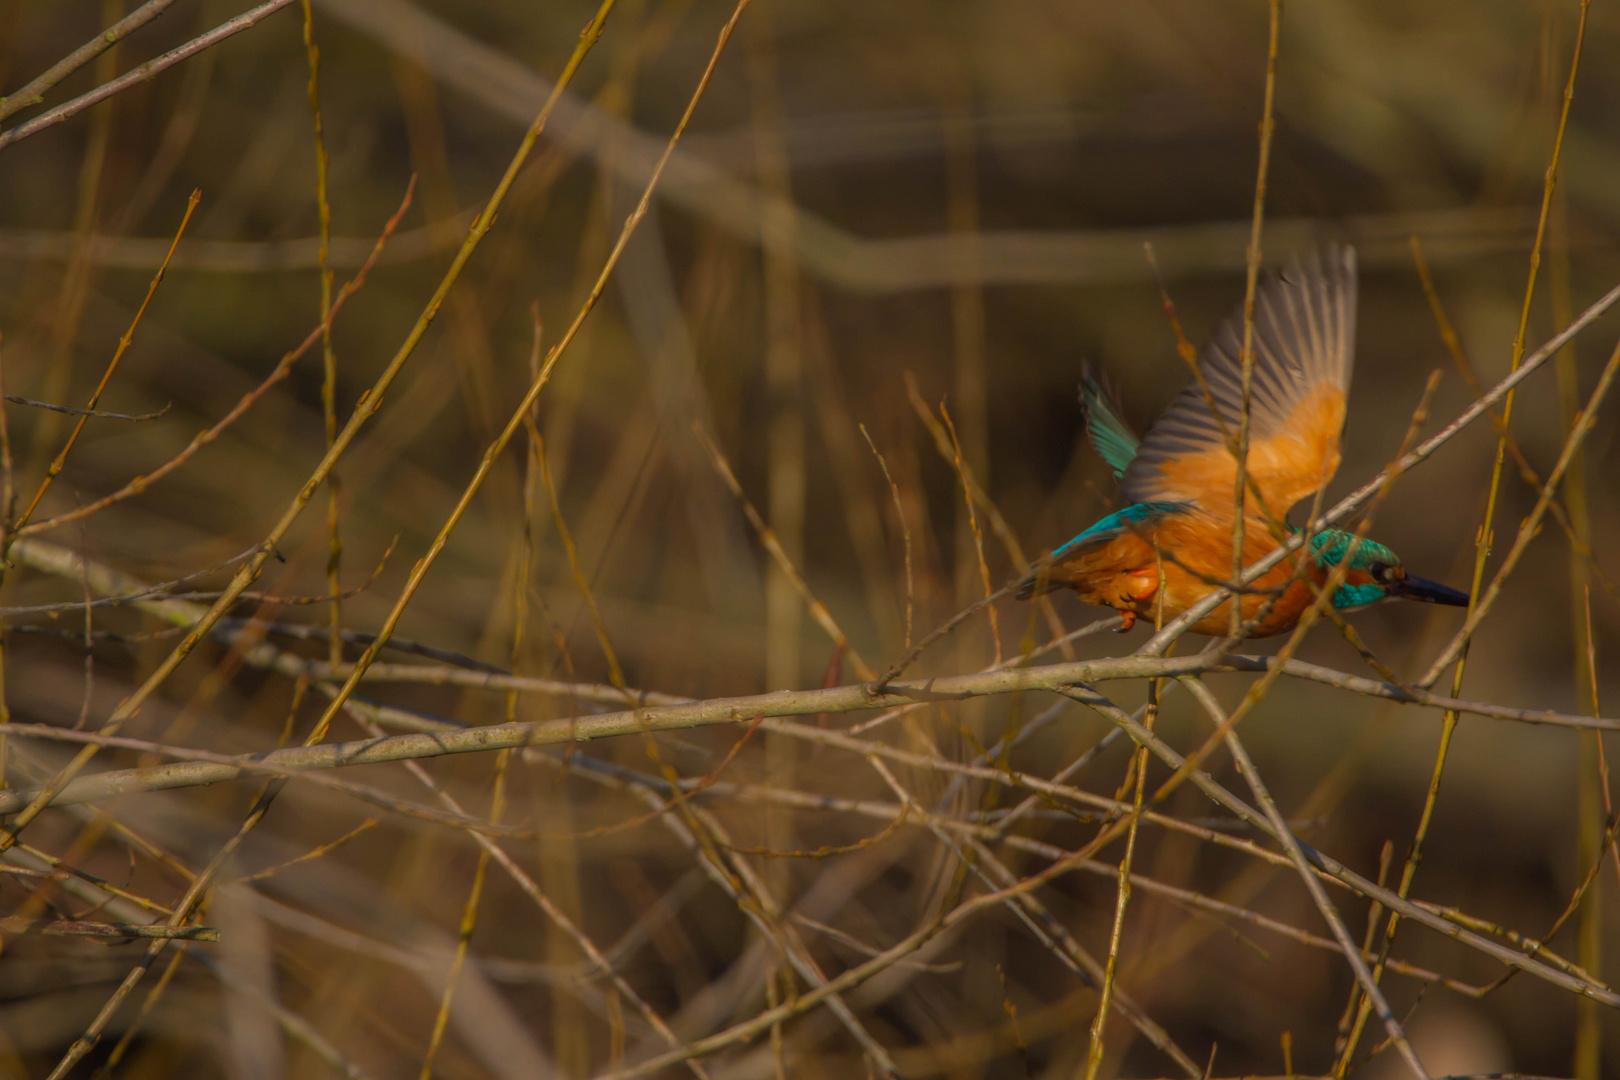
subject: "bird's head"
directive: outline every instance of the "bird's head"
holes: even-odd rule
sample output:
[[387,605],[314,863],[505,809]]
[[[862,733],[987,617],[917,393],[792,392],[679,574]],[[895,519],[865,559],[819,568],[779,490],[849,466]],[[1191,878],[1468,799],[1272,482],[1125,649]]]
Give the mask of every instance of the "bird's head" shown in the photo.
[[1470,599],[1467,594],[1409,573],[1395,553],[1386,546],[1341,530],[1329,529],[1313,537],[1309,545],[1315,562],[1326,575],[1348,559],[1349,565],[1344,581],[1332,594],[1332,604],[1340,612],[1356,610],[1389,598],[1399,598],[1455,606],[1467,606]]

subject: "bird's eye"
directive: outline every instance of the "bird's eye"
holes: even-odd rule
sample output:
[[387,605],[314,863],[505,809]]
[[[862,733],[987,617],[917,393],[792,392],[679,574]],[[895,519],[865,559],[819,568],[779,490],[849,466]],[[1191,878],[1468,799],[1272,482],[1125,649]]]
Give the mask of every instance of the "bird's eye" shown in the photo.
[[1374,563],[1369,568],[1369,573],[1375,582],[1382,584],[1388,584],[1391,579],[1391,572],[1392,568],[1389,564],[1379,563]]

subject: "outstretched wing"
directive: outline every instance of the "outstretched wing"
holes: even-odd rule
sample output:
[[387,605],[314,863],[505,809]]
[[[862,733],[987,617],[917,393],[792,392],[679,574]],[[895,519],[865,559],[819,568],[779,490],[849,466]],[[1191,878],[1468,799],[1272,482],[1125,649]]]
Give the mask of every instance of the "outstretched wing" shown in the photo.
[[[1268,275],[1257,290],[1253,331],[1254,362],[1251,379],[1248,469],[1271,514],[1280,518],[1298,501],[1325,485],[1336,471],[1354,350],[1357,284],[1354,249],[1334,246],[1303,261],[1295,260],[1280,274]],[[1200,357],[1200,370],[1221,421],[1217,422],[1197,381],[1181,393],[1149,432],[1121,479],[1121,495],[1131,503],[1191,502],[1206,512],[1230,519],[1237,468],[1220,425],[1234,438],[1239,428],[1242,391],[1243,314],[1241,306],[1222,323]]]
[[1122,476],[1135,456],[1141,441],[1122,418],[1116,397],[1088,365],[1084,368],[1080,388],[1080,401],[1085,431],[1092,445],[1111,468],[1116,478]]

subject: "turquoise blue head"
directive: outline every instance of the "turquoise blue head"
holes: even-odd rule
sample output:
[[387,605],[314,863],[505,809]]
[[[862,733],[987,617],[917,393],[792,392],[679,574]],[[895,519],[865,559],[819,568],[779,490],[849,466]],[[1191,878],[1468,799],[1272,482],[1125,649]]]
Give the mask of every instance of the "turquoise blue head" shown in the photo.
[[1394,597],[1453,606],[1465,606],[1470,602],[1467,594],[1409,573],[1395,553],[1386,546],[1342,530],[1328,529],[1311,538],[1309,548],[1317,566],[1329,574],[1348,558],[1349,567],[1343,583],[1332,594],[1334,608],[1345,613]]

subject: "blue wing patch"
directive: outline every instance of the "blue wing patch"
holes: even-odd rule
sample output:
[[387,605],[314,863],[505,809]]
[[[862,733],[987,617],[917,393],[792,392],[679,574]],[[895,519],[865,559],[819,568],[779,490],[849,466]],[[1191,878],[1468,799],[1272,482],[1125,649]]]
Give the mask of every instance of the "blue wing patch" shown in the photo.
[[1175,502],[1151,502],[1132,505],[1102,519],[1051,553],[1054,560],[1059,560],[1082,549],[1110,541],[1128,532],[1151,525],[1171,514],[1183,512],[1188,509],[1188,504]]

